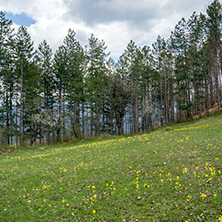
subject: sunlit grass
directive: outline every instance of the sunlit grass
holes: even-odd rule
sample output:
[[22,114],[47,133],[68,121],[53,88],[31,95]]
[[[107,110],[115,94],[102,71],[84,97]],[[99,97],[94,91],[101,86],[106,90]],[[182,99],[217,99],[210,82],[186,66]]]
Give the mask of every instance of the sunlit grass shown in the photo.
[[0,221],[54,221],[58,220],[73,221],[196,221],[222,221],[222,116],[206,118],[196,122],[167,127],[149,134],[127,137],[111,138],[107,140],[99,140],[92,142],[84,142],[72,146],[48,147],[16,152],[10,155],[0,156],[0,197]]

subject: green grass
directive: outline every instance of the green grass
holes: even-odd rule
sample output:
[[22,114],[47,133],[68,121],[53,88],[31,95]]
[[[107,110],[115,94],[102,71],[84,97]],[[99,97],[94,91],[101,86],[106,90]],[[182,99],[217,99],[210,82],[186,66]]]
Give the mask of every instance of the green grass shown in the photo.
[[0,221],[104,221],[222,221],[222,182],[222,116],[219,115],[190,123],[180,124],[163,128],[150,134],[127,137],[119,137],[89,142],[83,142],[73,145],[54,146],[22,150],[18,150],[9,155],[0,156]]

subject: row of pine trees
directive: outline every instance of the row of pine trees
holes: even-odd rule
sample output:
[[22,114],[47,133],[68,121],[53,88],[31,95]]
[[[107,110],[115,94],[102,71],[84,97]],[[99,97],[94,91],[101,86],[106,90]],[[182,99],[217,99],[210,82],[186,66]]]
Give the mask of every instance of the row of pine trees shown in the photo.
[[0,11],[0,144],[20,144],[53,143],[107,134],[128,134],[148,132],[156,127],[173,123],[179,121],[192,120],[194,115],[202,116],[205,111],[209,116],[209,110],[216,105],[220,112],[221,102],[222,85],[221,81],[222,65],[222,5],[218,0],[214,0],[208,7],[205,14],[193,13],[187,21],[183,17],[176,25],[169,38],[165,40],[159,36],[152,46],[145,45],[141,47],[137,46],[135,42],[131,40],[117,62],[110,58],[104,41],[97,38],[92,34],[88,41],[87,46],[83,47],[76,38],[76,33],[70,29],[61,46],[54,53],[45,39],[35,51],[30,35],[24,26],[19,27],[17,33],[13,30],[11,21],[7,20],[4,13]]

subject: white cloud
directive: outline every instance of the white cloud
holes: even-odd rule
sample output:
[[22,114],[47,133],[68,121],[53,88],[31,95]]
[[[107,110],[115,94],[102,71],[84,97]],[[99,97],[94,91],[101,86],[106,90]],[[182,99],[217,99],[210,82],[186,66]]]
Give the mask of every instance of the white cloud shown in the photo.
[[4,1],[6,0],[0,0],[0,10],[10,12],[14,14],[19,14],[23,12],[37,21],[44,19],[53,19],[58,18],[63,14],[66,12],[66,7],[63,3],[63,0],[14,0],[10,0]]
[[45,39],[55,51],[59,44],[60,46],[64,38],[70,28],[76,31],[78,40],[84,45],[87,44],[87,40],[93,32],[99,39],[103,39],[114,57],[120,56],[127,44],[132,39],[139,45],[147,43],[149,44],[153,43],[158,35],[168,38],[176,23],[183,17],[187,18],[195,11],[199,12],[204,10],[210,2],[207,0],[179,0],[158,0],[160,1],[147,0],[61,0],[0,0],[0,10],[18,14],[23,12],[37,22],[28,28],[28,29],[35,43],[35,47]]

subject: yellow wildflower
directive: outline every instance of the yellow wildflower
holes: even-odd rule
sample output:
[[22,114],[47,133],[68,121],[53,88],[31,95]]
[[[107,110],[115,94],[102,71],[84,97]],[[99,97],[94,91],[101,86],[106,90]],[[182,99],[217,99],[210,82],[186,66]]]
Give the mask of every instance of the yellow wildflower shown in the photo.
[[207,195],[203,193],[203,195],[202,193],[200,197],[203,199],[204,199],[208,196]]

